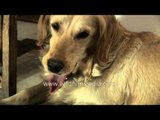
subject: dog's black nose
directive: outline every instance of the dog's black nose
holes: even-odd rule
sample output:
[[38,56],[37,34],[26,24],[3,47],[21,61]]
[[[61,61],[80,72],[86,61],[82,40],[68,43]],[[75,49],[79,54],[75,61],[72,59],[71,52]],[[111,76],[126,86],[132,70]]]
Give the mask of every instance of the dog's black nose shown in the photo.
[[60,72],[63,68],[64,66],[63,62],[59,61],[61,60],[52,59],[48,59],[48,64],[47,62],[48,68],[48,70],[52,72],[56,73]]

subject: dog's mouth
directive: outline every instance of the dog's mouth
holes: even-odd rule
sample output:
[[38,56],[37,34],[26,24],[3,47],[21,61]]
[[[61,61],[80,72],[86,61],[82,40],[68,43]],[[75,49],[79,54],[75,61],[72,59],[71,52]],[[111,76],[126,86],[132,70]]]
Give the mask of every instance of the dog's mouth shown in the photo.
[[65,81],[67,81],[69,78],[70,74],[66,76],[59,75],[55,73],[50,73],[48,77],[50,84],[50,92],[52,93],[62,87]]
[[[67,75],[63,76],[65,75],[60,75],[55,73],[51,73],[48,75],[48,79],[50,83],[50,92],[52,93],[62,87],[64,83],[72,77],[73,73],[72,72],[74,71],[71,72]],[[76,63],[75,68],[77,65]]]

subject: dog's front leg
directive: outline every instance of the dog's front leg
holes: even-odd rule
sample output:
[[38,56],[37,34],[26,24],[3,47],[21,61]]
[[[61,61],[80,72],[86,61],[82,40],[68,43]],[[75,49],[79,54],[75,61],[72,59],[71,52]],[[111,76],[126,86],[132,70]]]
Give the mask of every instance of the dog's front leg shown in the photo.
[[30,88],[23,90],[12,96],[4,99],[0,100],[0,105],[28,105],[39,104],[41,102],[45,101],[50,94],[49,93],[49,87],[43,85],[43,83],[41,83],[39,84],[34,86]]

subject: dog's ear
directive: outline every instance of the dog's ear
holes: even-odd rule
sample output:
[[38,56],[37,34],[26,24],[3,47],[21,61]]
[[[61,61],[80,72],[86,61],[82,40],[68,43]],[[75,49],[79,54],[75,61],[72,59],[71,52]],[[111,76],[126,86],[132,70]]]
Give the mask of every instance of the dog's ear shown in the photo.
[[51,37],[49,20],[50,20],[50,16],[48,15],[41,15],[38,21],[38,41],[37,45],[40,46],[41,46],[45,43],[43,42],[47,42],[45,41]]
[[116,16],[112,16],[109,15],[105,16],[98,16],[98,38],[96,46],[95,57],[95,61],[101,66],[106,66],[106,62],[108,62],[109,54],[111,52],[112,48],[116,41],[114,41],[116,34],[117,36],[116,30],[118,26],[117,25],[117,21],[115,17]]

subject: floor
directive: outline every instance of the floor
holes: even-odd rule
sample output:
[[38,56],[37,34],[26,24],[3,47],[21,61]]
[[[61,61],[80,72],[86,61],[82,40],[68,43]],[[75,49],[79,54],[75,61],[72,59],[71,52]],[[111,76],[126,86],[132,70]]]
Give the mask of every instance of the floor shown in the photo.
[[25,54],[18,58],[17,63],[17,79],[18,83],[17,86],[17,90],[19,91],[23,89],[27,88],[36,84],[42,81],[41,74],[42,76],[42,70],[41,63],[37,55],[38,53],[36,52],[39,52],[34,50],[30,52],[26,54]]
[[[40,69],[42,69],[40,60],[38,56],[38,51],[34,50],[31,51],[21,56],[17,59],[17,79],[18,83],[17,84],[17,91],[19,91],[26,88],[30,87],[37,84],[38,83],[42,81],[41,77],[42,73],[41,74],[42,70]],[[30,23],[18,21],[18,40],[22,40],[26,38],[37,39],[37,24],[33,23]]]
[[[41,63],[39,59],[38,58],[38,51],[33,50],[33,51],[30,52],[23,55],[17,59],[17,81],[17,90],[19,91],[21,90],[37,84],[38,83],[42,81],[41,76],[42,75],[41,68]],[[141,31],[151,31],[156,34],[159,35],[160,35],[160,16],[132,16],[125,16],[117,15],[117,19],[128,29],[134,31],[140,32]],[[37,39],[37,24],[18,21],[18,40],[22,40],[26,38]],[[0,99],[2,98],[2,94],[0,90]]]

